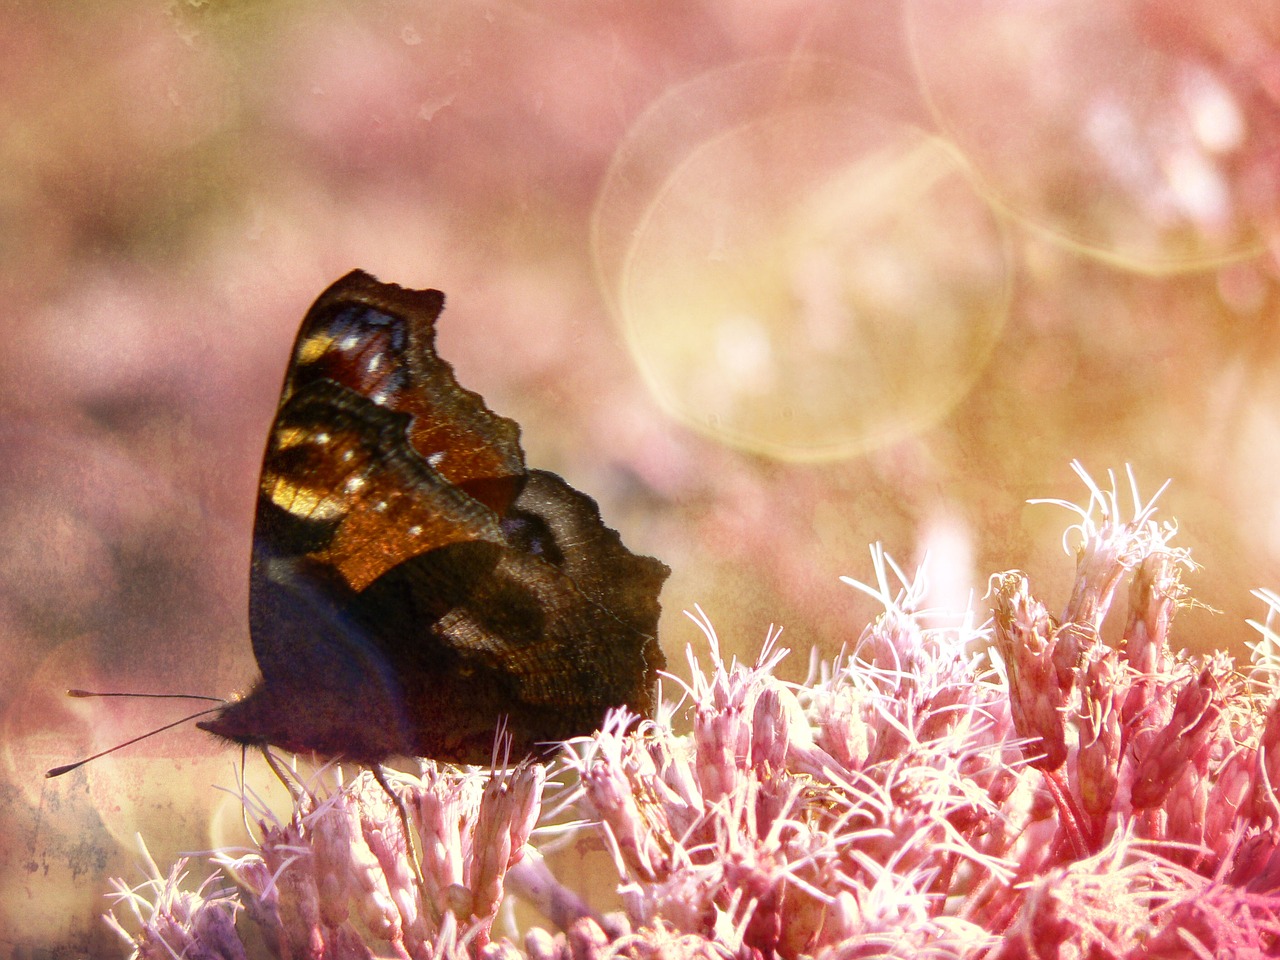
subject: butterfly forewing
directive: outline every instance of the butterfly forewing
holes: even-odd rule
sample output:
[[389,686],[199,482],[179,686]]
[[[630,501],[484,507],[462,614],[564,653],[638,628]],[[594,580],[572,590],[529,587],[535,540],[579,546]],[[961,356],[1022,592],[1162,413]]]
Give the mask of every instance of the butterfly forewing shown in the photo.
[[480,396],[459,386],[450,366],[435,355],[435,323],[443,307],[444,295],[435,290],[413,291],[381,283],[357,270],[332,285],[309,311],[298,334],[282,399],[321,378],[338,383],[388,409],[412,415],[409,443],[445,478],[500,514],[517,495],[525,467],[516,422],[490,412]]
[[293,394],[278,413],[264,458],[257,523],[259,536],[267,535],[270,527],[302,526],[308,534],[299,540],[303,552],[334,569],[358,592],[397,565],[417,555],[468,540],[504,541],[496,514],[445,480],[406,440],[409,419],[330,381],[319,379]]

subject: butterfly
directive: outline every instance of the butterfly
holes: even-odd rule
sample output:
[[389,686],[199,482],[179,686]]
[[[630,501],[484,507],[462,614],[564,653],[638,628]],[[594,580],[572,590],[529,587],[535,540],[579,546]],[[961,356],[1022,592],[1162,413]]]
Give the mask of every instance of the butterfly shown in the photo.
[[631,553],[602,521],[597,503],[552,472],[526,469],[518,424],[491,411],[479,395],[460,386],[450,365],[435,353],[435,326],[445,303],[442,292],[404,289],[355,270],[326,289],[307,313],[296,338],[276,414],[268,435],[257,498],[250,570],[249,632],[261,677],[245,696],[232,700],[199,727],[239,744],[313,753],[373,765],[398,755],[487,764],[500,726],[518,756],[597,729],[609,709],[624,706],[645,717],[653,713],[655,675],[666,665],[657,638],[660,589],[670,570],[656,559]]

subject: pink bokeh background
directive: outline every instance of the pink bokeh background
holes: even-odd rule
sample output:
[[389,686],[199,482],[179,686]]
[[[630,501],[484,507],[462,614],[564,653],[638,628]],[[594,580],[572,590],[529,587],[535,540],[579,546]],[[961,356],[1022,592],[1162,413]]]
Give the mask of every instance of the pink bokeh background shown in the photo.
[[110,4],[9,3],[0,48],[0,275],[6,306],[0,376],[0,956],[110,954],[119,948],[99,920],[108,875],[140,878],[134,833],[142,832],[160,864],[222,838],[208,826],[238,759],[187,726],[59,781],[43,781],[43,770],[181,715],[173,704],[66,701],[66,687],[230,695],[254,676],[246,625],[248,543],[260,456],[295,328],[314,296],[350,268],[449,295],[439,342],[463,383],[523,426],[527,459],[593,494],[629,546],[669,563],[661,636],[675,673],[698,632],[680,613],[700,603],[730,650],[753,659],[770,623],[782,624],[798,679],[814,646],[828,656],[856,638],[873,605],[838,579],[870,576],[869,542],[880,541],[908,568],[931,552],[938,604],[979,609],[988,574],[1017,567],[1063,603],[1072,571],[1058,539],[1070,516],[1027,498],[1084,496],[1068,462],[1077,457],[1097,476],[1130,462],[1145,494],[1174,479],[1161,503],[1203,569],[1187,579],[1199,602],[1174,624],[1175,647],[1243,649],[1262,607],[1249,590],[1280,585],[1280,351],[1276,254],[1280,247],[1280,23],[1267,3],[1045,3],[913,0],[899,4],[765,3],[283,2],[208,3],[125,0]]

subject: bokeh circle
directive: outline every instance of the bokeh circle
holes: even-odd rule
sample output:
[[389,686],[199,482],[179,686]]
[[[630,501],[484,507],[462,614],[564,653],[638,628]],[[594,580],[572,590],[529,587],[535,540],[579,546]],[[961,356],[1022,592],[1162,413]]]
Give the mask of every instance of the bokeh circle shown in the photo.
[[781,58],[742,63],[704,75],[665,94],[633,127],[615,158],[596,209],[593,236],[601,283],[625,330],[630,348],[654,395],[678,420],[730,446],[777,459],[811,461],[845,458],[901,439],[932,425],[960,401],[983,370],[1008,312],[1009,253],[999,219],[973,190],[954,151],[910,122],[898,91],[881,79],[834,60]]

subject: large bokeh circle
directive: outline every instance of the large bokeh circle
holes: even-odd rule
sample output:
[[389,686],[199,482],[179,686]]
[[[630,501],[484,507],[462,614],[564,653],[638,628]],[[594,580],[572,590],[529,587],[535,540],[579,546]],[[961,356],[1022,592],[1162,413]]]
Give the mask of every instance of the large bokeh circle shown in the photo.
[[615,159],[595,214],[594,242],[601,282],[626,331],[635,359],[658,400],[681,421],[731,446],[783,460],[820,460],[846,457],[901,439],[934,424],[966,394],[988,360],[1008,309],[1008,251],[999,220],[972,188],[954,151],[913,124],[892,85],[835,60],[813,59],[758,60],[715,71],[667,93],[636,123]]

